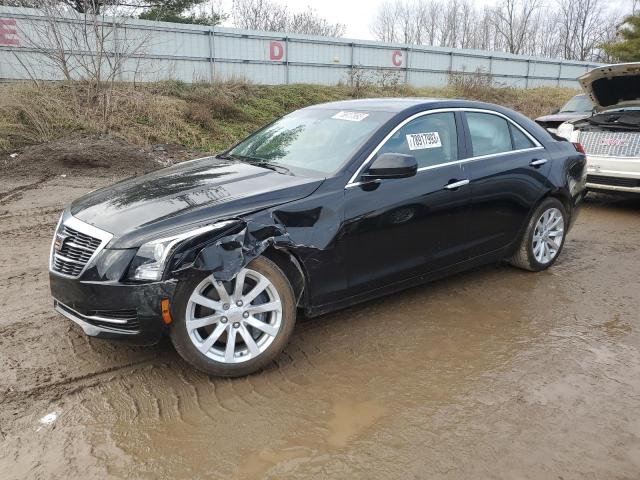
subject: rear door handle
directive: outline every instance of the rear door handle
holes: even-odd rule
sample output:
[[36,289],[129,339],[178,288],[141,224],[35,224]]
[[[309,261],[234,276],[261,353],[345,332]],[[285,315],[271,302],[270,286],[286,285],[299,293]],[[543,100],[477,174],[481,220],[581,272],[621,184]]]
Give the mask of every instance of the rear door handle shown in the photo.
[[537,167],[541,166],[547,163],[549,161],[546,159],[534,159],[536,160],[532,160],[529,164],[530,166]]
[[470,183],[470,179],[463,179],[465,180],[456,181],[452,183],[447,184],[444,188],[450,190],[454,190],[458,188],[466,185]]

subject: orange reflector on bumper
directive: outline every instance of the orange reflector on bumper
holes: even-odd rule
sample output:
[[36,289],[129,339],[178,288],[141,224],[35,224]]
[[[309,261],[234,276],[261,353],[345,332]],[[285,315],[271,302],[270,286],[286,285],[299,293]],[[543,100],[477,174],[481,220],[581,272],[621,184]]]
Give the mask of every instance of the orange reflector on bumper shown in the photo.
[[169,324],[172,323],[172,319],[170,314],[169,303],[169,299],[163,299],[162,301],[161,299],[161,304],[162,318],[165,324]]

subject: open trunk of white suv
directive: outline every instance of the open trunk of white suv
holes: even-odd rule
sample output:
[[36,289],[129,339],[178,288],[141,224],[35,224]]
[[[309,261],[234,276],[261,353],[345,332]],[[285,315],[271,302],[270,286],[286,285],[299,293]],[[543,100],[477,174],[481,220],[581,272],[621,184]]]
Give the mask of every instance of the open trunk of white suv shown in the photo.
[[565,123],[558,130],[558,134],[582,145],[587,155],[588,166],[587,189],[640,193],[640,63],[614,65],[597,68],[578,79],[583,89],[592,101],[596,112],[592,117]]

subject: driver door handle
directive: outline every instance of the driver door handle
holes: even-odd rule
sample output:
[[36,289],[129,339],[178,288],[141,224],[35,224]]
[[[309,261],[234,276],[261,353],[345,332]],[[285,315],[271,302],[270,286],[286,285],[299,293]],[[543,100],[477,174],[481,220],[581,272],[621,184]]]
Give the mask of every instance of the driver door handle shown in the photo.
[[458,188],[466,185],[470,183],[470,179],[463,179],[465,180],[455,181],[452,183],[447,184],[444,188],[450,190],[454,190]]
[[541,166],[547,163],[548,160],[546,159],[535,159],[530,162],[529,165],[535,167]]

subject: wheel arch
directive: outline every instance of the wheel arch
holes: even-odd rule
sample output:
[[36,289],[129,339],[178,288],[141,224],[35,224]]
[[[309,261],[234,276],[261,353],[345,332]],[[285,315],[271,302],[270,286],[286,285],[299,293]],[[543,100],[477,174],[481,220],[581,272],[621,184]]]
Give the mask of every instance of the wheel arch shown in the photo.
[[560,201],[563,205],[569,217],[569,224],[572,214],[572,203],[570,197],[562,191],[550,191],[536,204],[536,208],[543,201],[547,198],[554,198]]
[[269,246],[261,255],[274,262],[283,272],[291,284],[295,296],[297,307],[306,307],[307,301],[307,275],[303,265],[295,255],[287,249]]
[[561,202],[565,209],[569,218],[567,219],[570,224],[572,214],[571,201],[567,194],[563,193],[560,189],[555,190],[550,190],[540,197],[532,207],[524,220],[518,233],[509,251],[515,251],[520,243],[524,234],[526,233],[527,227],[530,219],[533,214],[544,201],[549,198],[553,198]]
[[[530,210],[527,217],[527,221],[540,205],[544,201],[549,198],[554,198],[561,202],[565,209],[570,220],[572,213],[572,205],[570,197],[568,193],[564,192],[560,189],[551,189],[544,193],[537,201]],[[526,228],[526,221],[525,226]]]

